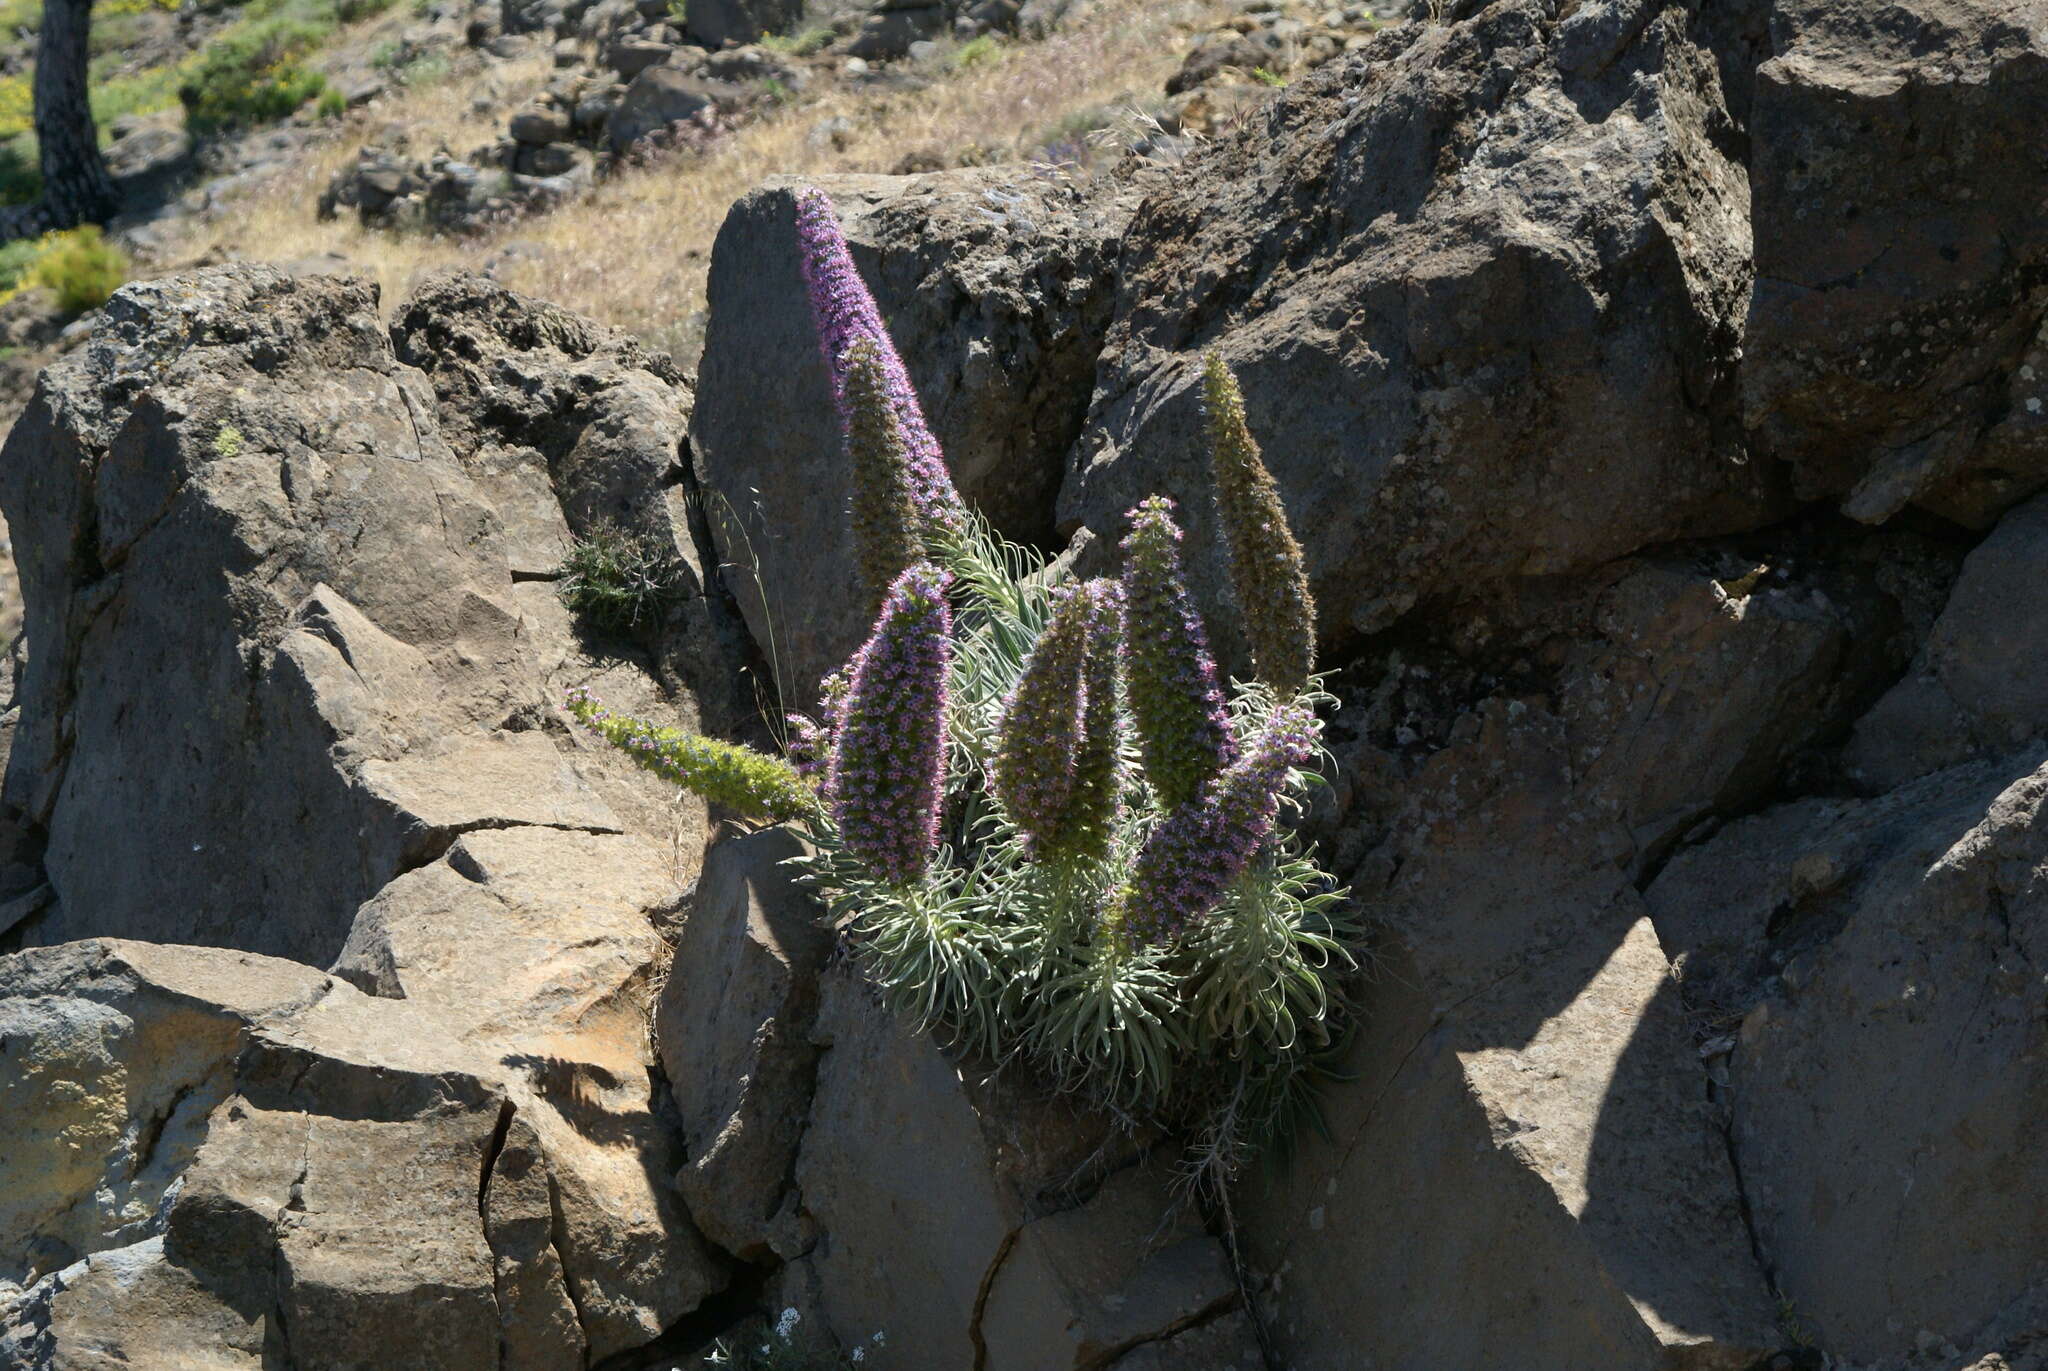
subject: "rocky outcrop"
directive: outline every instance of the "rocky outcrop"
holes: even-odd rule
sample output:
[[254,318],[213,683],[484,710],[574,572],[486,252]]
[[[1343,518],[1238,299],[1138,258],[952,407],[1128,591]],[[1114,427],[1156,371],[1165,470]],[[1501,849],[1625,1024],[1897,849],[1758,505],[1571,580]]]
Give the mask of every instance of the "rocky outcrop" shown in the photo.
[[[138,1364],[165,1347],[220,1344],[222,1365],[580,1366],[650,1342],[726,1283],[726,1263],[699,1238],[669,1180],[679,1161],[646,1028],[654,982],[705,820],[632,770],[580,747],[552,718],[559,690],[584,681],[653,713],[696,718],[690,673],[719,642],[700,580],[640,643],[607,642],[571,621],[549,579],[576,534],[610,521],[698,556],[680,490],[689,391],[667,364],[611,333],[469,277],[427,283],[384,329],[367,283],[231,267],[125,291],[84,351],[49,371],[10,441],[0,496],[37,551],[22,560],[36,650],[21,687],[8,813],[48,887],[8,936],[27,950],[4,962],[10,1060],[37,1101],[67,1078],[105,1082],[9,1149],[25,1208],[4,1277],[22,1288],[8,1327],[33,1364],[71,1365],[86,1347],[117,1347]],[[67,939],[111,936],[214,944],[210,950]]]
[[1717,141],[1718,73],[1677,10],[1642,15],[1635,41],[1581,54],[1573,39],[1604,6],[1558,23],[1544,3],[1487,5],[1469,22],[1390,29],[1372,47],[1283,93],[1256,134],[1223,141],[1198,173],[1149,200],[1123,243],[1117,306],[1084,439],[1074,448],[1058,505],[1060,521],[1114,539],[1124,510],[1154,489],[1181,498],[1207,547],[1207,501],[1184,454],[1200,446],[1198,350],[1217,347],[1244,381],[1251,415],[1298,523],[1325,531],[1308,544],[1312,584],[1330,642],[1380,631],[1423,602],[1505,577],[1574,572],[1652,542],[1764,524],[1787,509],[1765,465],[1746,461],[1735,427],[1715,420],[1729,408],[1749,273],[1746,177]]

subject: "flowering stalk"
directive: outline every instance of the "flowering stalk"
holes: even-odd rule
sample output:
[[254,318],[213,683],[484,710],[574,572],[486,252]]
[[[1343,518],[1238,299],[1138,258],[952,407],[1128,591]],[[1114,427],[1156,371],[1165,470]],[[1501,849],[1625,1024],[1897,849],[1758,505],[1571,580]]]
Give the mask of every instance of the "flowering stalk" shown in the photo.
[[848,377],[844,362],[849,346],[863,337],[874,341],[905,446],[912,494],[928,539],[955,536],[966,526],[965,511],[945,464],[943,454],[924,417],[905,368],[884,327],[876,302],[857,271],[828,195],[809,187],[796,196],[796,219],[804,279],[843,430],[849,425]]
[[780,759],[749,748],[614,714],[580,686],[567,695],[564,708],[581,724],[625,752],[637,765],[707,800],[755,821],[792,821],[816,813],[817,797],[796,769]]
[[1205,630],[1184,582],[1177,545],[1183,535],[1172,519],[1172,501],[1154,495],[1130,512],[1131,530],[1123,542],[1127,637],[1126,688],[1146,773],[1165,808],[1170,810],[1193,800],[1207,781],[1234,760],[1236,751]]
[[922,876],[937,838],[945,772],[946,681],[951,652],[951,615],[944,594],[947,577],[930,563],[920,563],[905,570],[892,584],[873,634],[852,663],[850,688],[840,714],[826,795],[846,844],[878,879],[909,885]]
[[888,382],[879,348],[873,337],[860,337],[850,344],[840,362],[845,381],[845,443],[852,488],[852,521],[857,565],[868,596],[864,609],[874,615],[897,574],[925,557],[921,524],[910,479],[909,455],[901,425],[888,391]]
[[1124,901],[1126,928],[1134,939],[1153,943],[1174,937],[1209,913],[1271,834],[1290,771],[1312,758],[1319,726],[1311,710],[1298,704],[1278,708],[1249,750],[1194,800],[1175,808],[1153,832],[1138,857]]
[[1313,665],[1315,632],[1313,603],[1305,573],[1302,549],[1291,532],[1279,491],[1248,429],[1241,390],[1219,354],[1212,351],[1205,360],[1204,394],[1211,439],[1212,472],[1219,519],[1229,551],[1232,580],[1259,676],[1283,695],[1295,695],[1306,687]]
[[787,732],[784,754],[797,775],[808,783],[815,784],[821,782],[829,764],[832,742],[830,735],[823,726],[805,714],[791,713],[786,716]]
[[1121,798],[1120,756],[1123,724],[1119,707],[1119,662],[1123,628],[1123,591],[1117,582],[1104,578],[1085,582],[1076,592],[1087,605],[1082,736],[1076,756],[1073,787],[1057,843],[1059,855],[1083,861],[1099,861],[1107,854]]
[[1021,676],[1004,709],[991,766],[991,786],[1012,821],[1024,833],[1034,854],[1042,854],[1060,838],[1073,794],[1086,705],[1085,664],[1093,602],[1075,586],[1056,589],[1052,614],[1025,662]]

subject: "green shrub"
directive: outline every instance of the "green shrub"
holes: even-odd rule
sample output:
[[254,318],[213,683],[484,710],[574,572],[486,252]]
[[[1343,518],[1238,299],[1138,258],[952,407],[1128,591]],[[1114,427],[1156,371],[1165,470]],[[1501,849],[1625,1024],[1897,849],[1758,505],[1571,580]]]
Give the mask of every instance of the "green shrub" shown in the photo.
[[322,92],[316,106],[317,113],[324,120],[338,120],[347,113],[347,98],[340,90],[330,87]]
[[283,119],[325,90],[325,78],[299,64],[331,27],[309,19],[281,15],[236,28],[207,46],[191,76],[177,90],[191,129],[202,133]]
[[630,534],[613,526],[600,526],[576,541],[560,569],[558,592],[564,604],[603,630],[626,631],[654,621],[672,603],[681,598],[685,586],[683,566],[673,551],[651,537]]
[[126,280],[129,264],[123,252],[105,241],[99,226],[87,225],[64,232],[47,235],[38,246],[40,250],[25,276],[28,284],[50,288],[65,313],[77,314],[101,307]]
[[951,54],[948,64],[954,68],[963,70],[984,62],[993,61],[1001,56],[1000,42],[992,35],[984,34],[962,45]]

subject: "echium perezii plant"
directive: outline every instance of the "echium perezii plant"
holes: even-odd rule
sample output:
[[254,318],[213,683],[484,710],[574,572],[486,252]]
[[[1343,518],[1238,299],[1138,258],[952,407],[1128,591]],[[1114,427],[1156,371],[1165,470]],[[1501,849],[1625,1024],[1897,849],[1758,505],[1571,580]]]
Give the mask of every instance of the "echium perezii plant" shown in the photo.
[[1150,835],[1136,862],[1125,900],[1124,926],[1134,939],[1158,943],[1179,935],[1212,911],[1232,881],[1241,876],[1271,835],[1290,774],[1314,756],[1319,726],[1311,710],[1300,704],[1287,704],[1276,708],[1244,754],[1203,789],[1203,793],[1171,812]]
[[1165,809],[1171,810],[1197,797],[1205,783],[1235,759],[1236,747],[1203,624],[1185,584],[1178,547],[1182,534],[1172,517],[1172,501],[1154,495],[1129,512],[1130,530],[1123,543],[1126,638],[1126,692],[1146,775]]
[[883,325],[877,304],[855,266],[829,196],[810,187],[796,196],[796,221],[803,271],[812,315],[830,378],[843,432],[850,426],[848,358],[851,345],[864,338],[874,343],[904,445],[912,496],[928,540],[936,542],[958,535],[967,522],[965,509],[953,484],[941,450],[926,421],[907,372]]
[[790,818],[808,840],[798,866],[880,1001],[955,1049],[1036,1072],[1045,1081],[1189,1141],[1190,1170],[1219,1185],[1301,1113],[1317,1068],[1338,1042],[1359,933],[1344,892],[1282,820],[1312,777],[1321,695],[1310,672],[1313,623],[1299,556],[1229,373],[1211,358],[1207,378],[1217,506],[1261,681],[1223,685],[1183,569],[1173,504],[1157,497],[1133,509],[1119,576],[1071,584],[1065,565],[1003,540],[961,503],[826,198],[812,190],[797,198],[804,270],[848,460],[860,579],[880,606],[870,637],[843,670],[821,682],[813,715],[788,715],[787,762],[614,719],[582,696],[570,708],[656,774],[756,816]]
[[922,561],[901,573],[892,584],[873,633],[851,664],[848,693],[840,713],[825,793],[832,817],[847,846],[877,878],[894,885],[909,885],[922,877],[936,843],[945,781],[947,677],[951,654],[951,612],[945,596],[947,575]]
[[1314,607],[1305,572],[1302,549],[1290,530],[1279,491],[1248,428],[1241,389],[1218,353],[1210,352],[1205,361],[1204,396],[1211,441],[1211,464],[1219,522],[1228,549],[1231,575],[1258,676],[1283,696],[1294,696],[1306,688],[1313,666],[1315,632]]
[[1043,857],[1059,843],[1073,798],[1087,706],[1086,658],[1095,601],[1072,586],[1055,589],[1052,615],[1026,659],[1018,682],[1006,703],[990,768],[991,787],[1035,856]]
[[655,725],[613,713],[580,686],[568,692],[564,708],[579,723],[630,755],[641,767],[750,820],[784,822],[809,819],[818,810],[817,796],[797,768],[784,760],[740,745]]
[[851,517],[857,566],[868,597],[865,609],[872,616],[894,580],[907,567],[925,559],[923,528],[911,486],[909,456],[900,421],[888,391],[888,382],[878,345],[873,338],[861,337],[849,346],[843,360],[847,417],[845,443],[852,492]]

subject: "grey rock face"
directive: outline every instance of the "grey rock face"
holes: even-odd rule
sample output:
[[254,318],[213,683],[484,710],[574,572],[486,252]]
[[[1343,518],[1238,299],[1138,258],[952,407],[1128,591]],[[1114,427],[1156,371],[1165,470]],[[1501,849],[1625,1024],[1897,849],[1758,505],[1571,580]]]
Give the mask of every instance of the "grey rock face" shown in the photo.
[[624,152],[640,139],[705,112],[744,104],[745,91],[728,83],[697,76],[669,66],[649,66],[634,76],[607,122],[607,137],[613,152]]
[[2048,373],[2041,368],[2048,311],[2048,211],[2040,195],[2037,129],[2048,114],[2048,38],[2032,6],[1988,0],[1904,4],[1877,10],[1820,0],[1785,0],[1771,8],[1771,57],[1756,69],[1751,131],[1757,285],[1745,332],[1744,412],[1770,453],[1791,464],[1800,496],[1838,499],[1850,516],[1874,523],[1913,503],[1978,530],[2048,480]]
[[1740,1021],[1729,1047],[1734,1144],[1764,1259],[1821,1344],[1858,1364],[1897,1365],[1909,1348],[1954,1348],[1957,1361],[2023,1350],[2044,1313],[2037,1294],[2048,1273],[2048,1236],[2036,1206],[2018,1201],[2048,1185],[2048,1159],[2034,1135],[2044,1087],[2043,902],[2036,875],[2045,845],[2040,806],[2048,783],[2037,749],[2004,763],[1975,763],[1920,779],[1874,801],[1807,801],[1740,822],[1669,869],[1650,893],[1667,944],[1698,957],[1724,989],[1723,1013]]
[[1858,724],[1845,761],[1863,781],[1882,789],[1972,758],[2002,756],[2022,747],[2048,727],[2048,688],[2039,671],[2048,619],[2038,601],[2044,558],[2048,558],[2048,502],[2037,498],[2010,512],[1969,555],[1947,601],[1908,672]]
[[657,1007],[654,1029],[659,1057],[677,1095],[689,1160],[676,1179],[695,1219],[719,1246],[745,1259],[799,1256],[813,1237],[797,1219],[787,1183],[806,1120],[817,1050],[811,1039],[817,1004],[817,977],[832,944],[821,910],[780,864],[803,851],[800,842],[786,831],[772,830],[718,843],[711,847]]
[[[803,1208],[820,1230],[816,1247],[789,1267],[786,1290],[798,1307],[810,1307],[845,1347],[885,1330],[889,1357],[915,1366],[985,1365],[995,1371],[1093,1367],[1187,1326],[1224,1319],[1239,1296],[1220,1244],[1172,1199],[1163,1170],[1105,1142],[1105,1124],[1060,1103],[993,1082],[982,1069],[950,1063],[942,1052],[875,1008],[857,978],[840,968],[826,974],[815,1029],[822,1051],[810,1117],[794,1173]],[[1254,1348],[1239,1340],[1230,1351],[1248,1365]]]
[[[1722,103],[1716,67],[1676,13],[1646,19],[1604,59],[1565,69],[1547,4],[1491,4],[1465,23],[1403,26],[1288,89],[1243,133],[1221,140],[1145,205],[1123,242],[1117,305],[1088,421],[1059,497],[1059,521],[1114,543],[1128,508],[1154,491],[1179,499],[1198,549],[1215,548],[1202,452],[1199,352],[1217,348],[1244,384],[1251,418],[1296,525],[1308,531],[1309,570],[1327,641],[1380,631],[1421,603],[1507,577],[1573,572],[1662,539],[1765,524],[1784,508],[1764,466],[1746,461],[1728,414],[1749,276],[1746,177],[1713,136]],[[1206,550],[1198,566],[1204,587],[1221,589],[1220,567]]]

